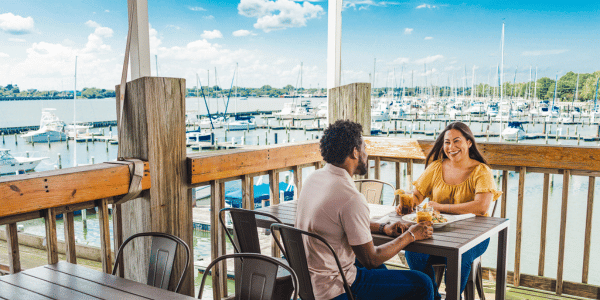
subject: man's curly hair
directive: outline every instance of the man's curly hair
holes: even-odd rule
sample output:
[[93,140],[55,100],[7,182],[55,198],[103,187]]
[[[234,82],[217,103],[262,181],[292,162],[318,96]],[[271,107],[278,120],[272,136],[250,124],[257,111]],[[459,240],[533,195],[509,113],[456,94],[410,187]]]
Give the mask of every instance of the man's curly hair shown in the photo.
[[329,125],[325,130],[320,142],[321,155],[326,162],[337,165],[342,164],[345,160],[352,152],[354,148],[360,149],[362,141],[362,125],[348,120],[338,120],[334,123]]

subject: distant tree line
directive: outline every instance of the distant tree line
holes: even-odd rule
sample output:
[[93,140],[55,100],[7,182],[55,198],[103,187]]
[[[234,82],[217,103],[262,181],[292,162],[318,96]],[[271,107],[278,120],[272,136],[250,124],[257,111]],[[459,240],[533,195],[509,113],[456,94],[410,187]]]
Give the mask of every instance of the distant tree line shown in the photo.
[[[50,98],[69,97],[73,97],[73,91],[58,91],[54,90],[46,91],[41,91],[36,89],[32,89],[22,90],[15,84],[9,84],[5,86],[0,86],[0,98],[21,97],[45,97]],[[111,90],[92,88],[84,88],[80,91],[77,91],[77,96],[83,98],[93,99],[104,98],[108,98],[115,97],[115,91]]]

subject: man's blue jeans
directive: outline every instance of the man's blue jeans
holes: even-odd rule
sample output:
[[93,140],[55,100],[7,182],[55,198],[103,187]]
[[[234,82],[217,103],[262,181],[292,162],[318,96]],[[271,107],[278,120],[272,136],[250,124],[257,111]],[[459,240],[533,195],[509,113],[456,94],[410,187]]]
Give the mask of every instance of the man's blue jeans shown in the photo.
[[[372,299],[379,300],[392,300],[401,299],[428,300],[433,299],[433,284],[430,278],[425,274],[419,271],[401,270],[388,270],[383,264],[377,268],[369,270],[365,268],[356,260],[357,274],[356,279],[350,287],[355,299],[366,300]],[[334,298],[334,300],[348,300],[346,292]]]

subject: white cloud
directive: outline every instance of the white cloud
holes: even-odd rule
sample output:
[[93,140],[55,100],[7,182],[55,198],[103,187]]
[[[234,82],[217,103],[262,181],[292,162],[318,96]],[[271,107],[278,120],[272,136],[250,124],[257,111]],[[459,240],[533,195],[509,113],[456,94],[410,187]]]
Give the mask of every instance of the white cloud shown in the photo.
[[33,32],[34,28],[34,21],[32,17],[27,17],[25,18],[21,16],[10,13],[0,14],[0,30],[8,33],[16,35],[27,34]]
[[417,6],[416,9],[428,8],[429,9],[437,8],[437,6],[428,4],[424,4]]
[[88,20],[85,24],[90,27],[95,28],[100,27],[102,26],[98,23],[94,21],[90,20]]
[[82,51],[85,52],[111,51],[110,45],[104,44],[103,38],[110,38],[113,34],[113,30],[110,28],[101,26],[100,24],[92,20],[88,20],[85,24],[91,28],[95,28],[94,32],[88,36],[88,41],[85,47]]
[[0,58],[4,58],[9,57],[9,55],[5,53],[1,52],[0,53]]
[[567,49],[555,49],[553,50],[547,50],[527,51],[523,51],[521,55],[524,56],[535,56],[554,55],[560,54],[570,51]]
[[12,42],[14,42],[23,43],[27,41],[25,39],[15,38],[9,38],[8,40]]
[[199,6],[194,7],[188,6],[188,10],[189,9],[193,11],[205,11],[207,10],[201,7],[197,7]]
[[426,63],[427,64],[432,63],[439,60],[441,60],[445,57],[442,55],[436,55],[432,56],[428,56],[424,58],[419,59],[414,62],[417,64],[422,64]]
[[300,4],[290,0],[277,0],[273,1],[267,0],[241,0],[238,6],[238,11],[240,15],[257,19],[254,28],[261,29],[265,32],[269,32],[273,30],[278,30],[296,27],[305,27],[308,20],[320,17],[324,12],[323,8],[319,5],[314,5],[308,2]]
[[241,29],[233,32],[232,35],[236,37],[240,37],[252,35],[257,35],[251,31]]
[[205,30],[201,36],[204,39],[208,39],[223,38],[223,37],[222,33],[218,30],[214,29],[216,30],[210,31]]
[[396,59],[393,62],[393,64],[405,64],[410,62],[409,58],[404,57],[400,57]]
[[174,25],[168,24],[170,25],[165,26],[168,28],[173,28],[177,30],[180,30],[181,28],[181,27]]
[[352,8],[355,10],[358,8],[358,10],[365,10],[372,6],[385,7],[393,5],[397,5],[401,4],[399,2],[385,1],[362,0],[361,0],[347,0],[343,1],[343,9]]
[[107,13],[111,12],[107,9],[104,11]]
[[157,30],[153,28],[152,27],[150,23],[149,25],[149,41],[150,51],[152,55],[154,55],[158,54],[158,49],[162,42],[161,38],[160,38]]
[[212,15],[208,15],[210,16],[204,16],[204,19],[210,20],[214,20],[216,18]]
[[404,33],[405,34],[412,34],[412,33],[414,29],[412,28],[405,28]]
[[423,39],[425,40],[431,40],[434,38],[432,37],[428,36]]

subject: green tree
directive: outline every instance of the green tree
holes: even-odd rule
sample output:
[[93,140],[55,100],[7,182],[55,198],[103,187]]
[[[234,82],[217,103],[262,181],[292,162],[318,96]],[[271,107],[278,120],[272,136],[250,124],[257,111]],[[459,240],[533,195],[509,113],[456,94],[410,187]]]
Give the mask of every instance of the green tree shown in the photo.
[[554,85],[555,81],[547,77],[544,77],[537,80],[537,95],[538,99],[545,100],[543,99],[548,99],[548,93],[550,89],[551,91],[549,94],[551,98],[553,95],[554,89]]

